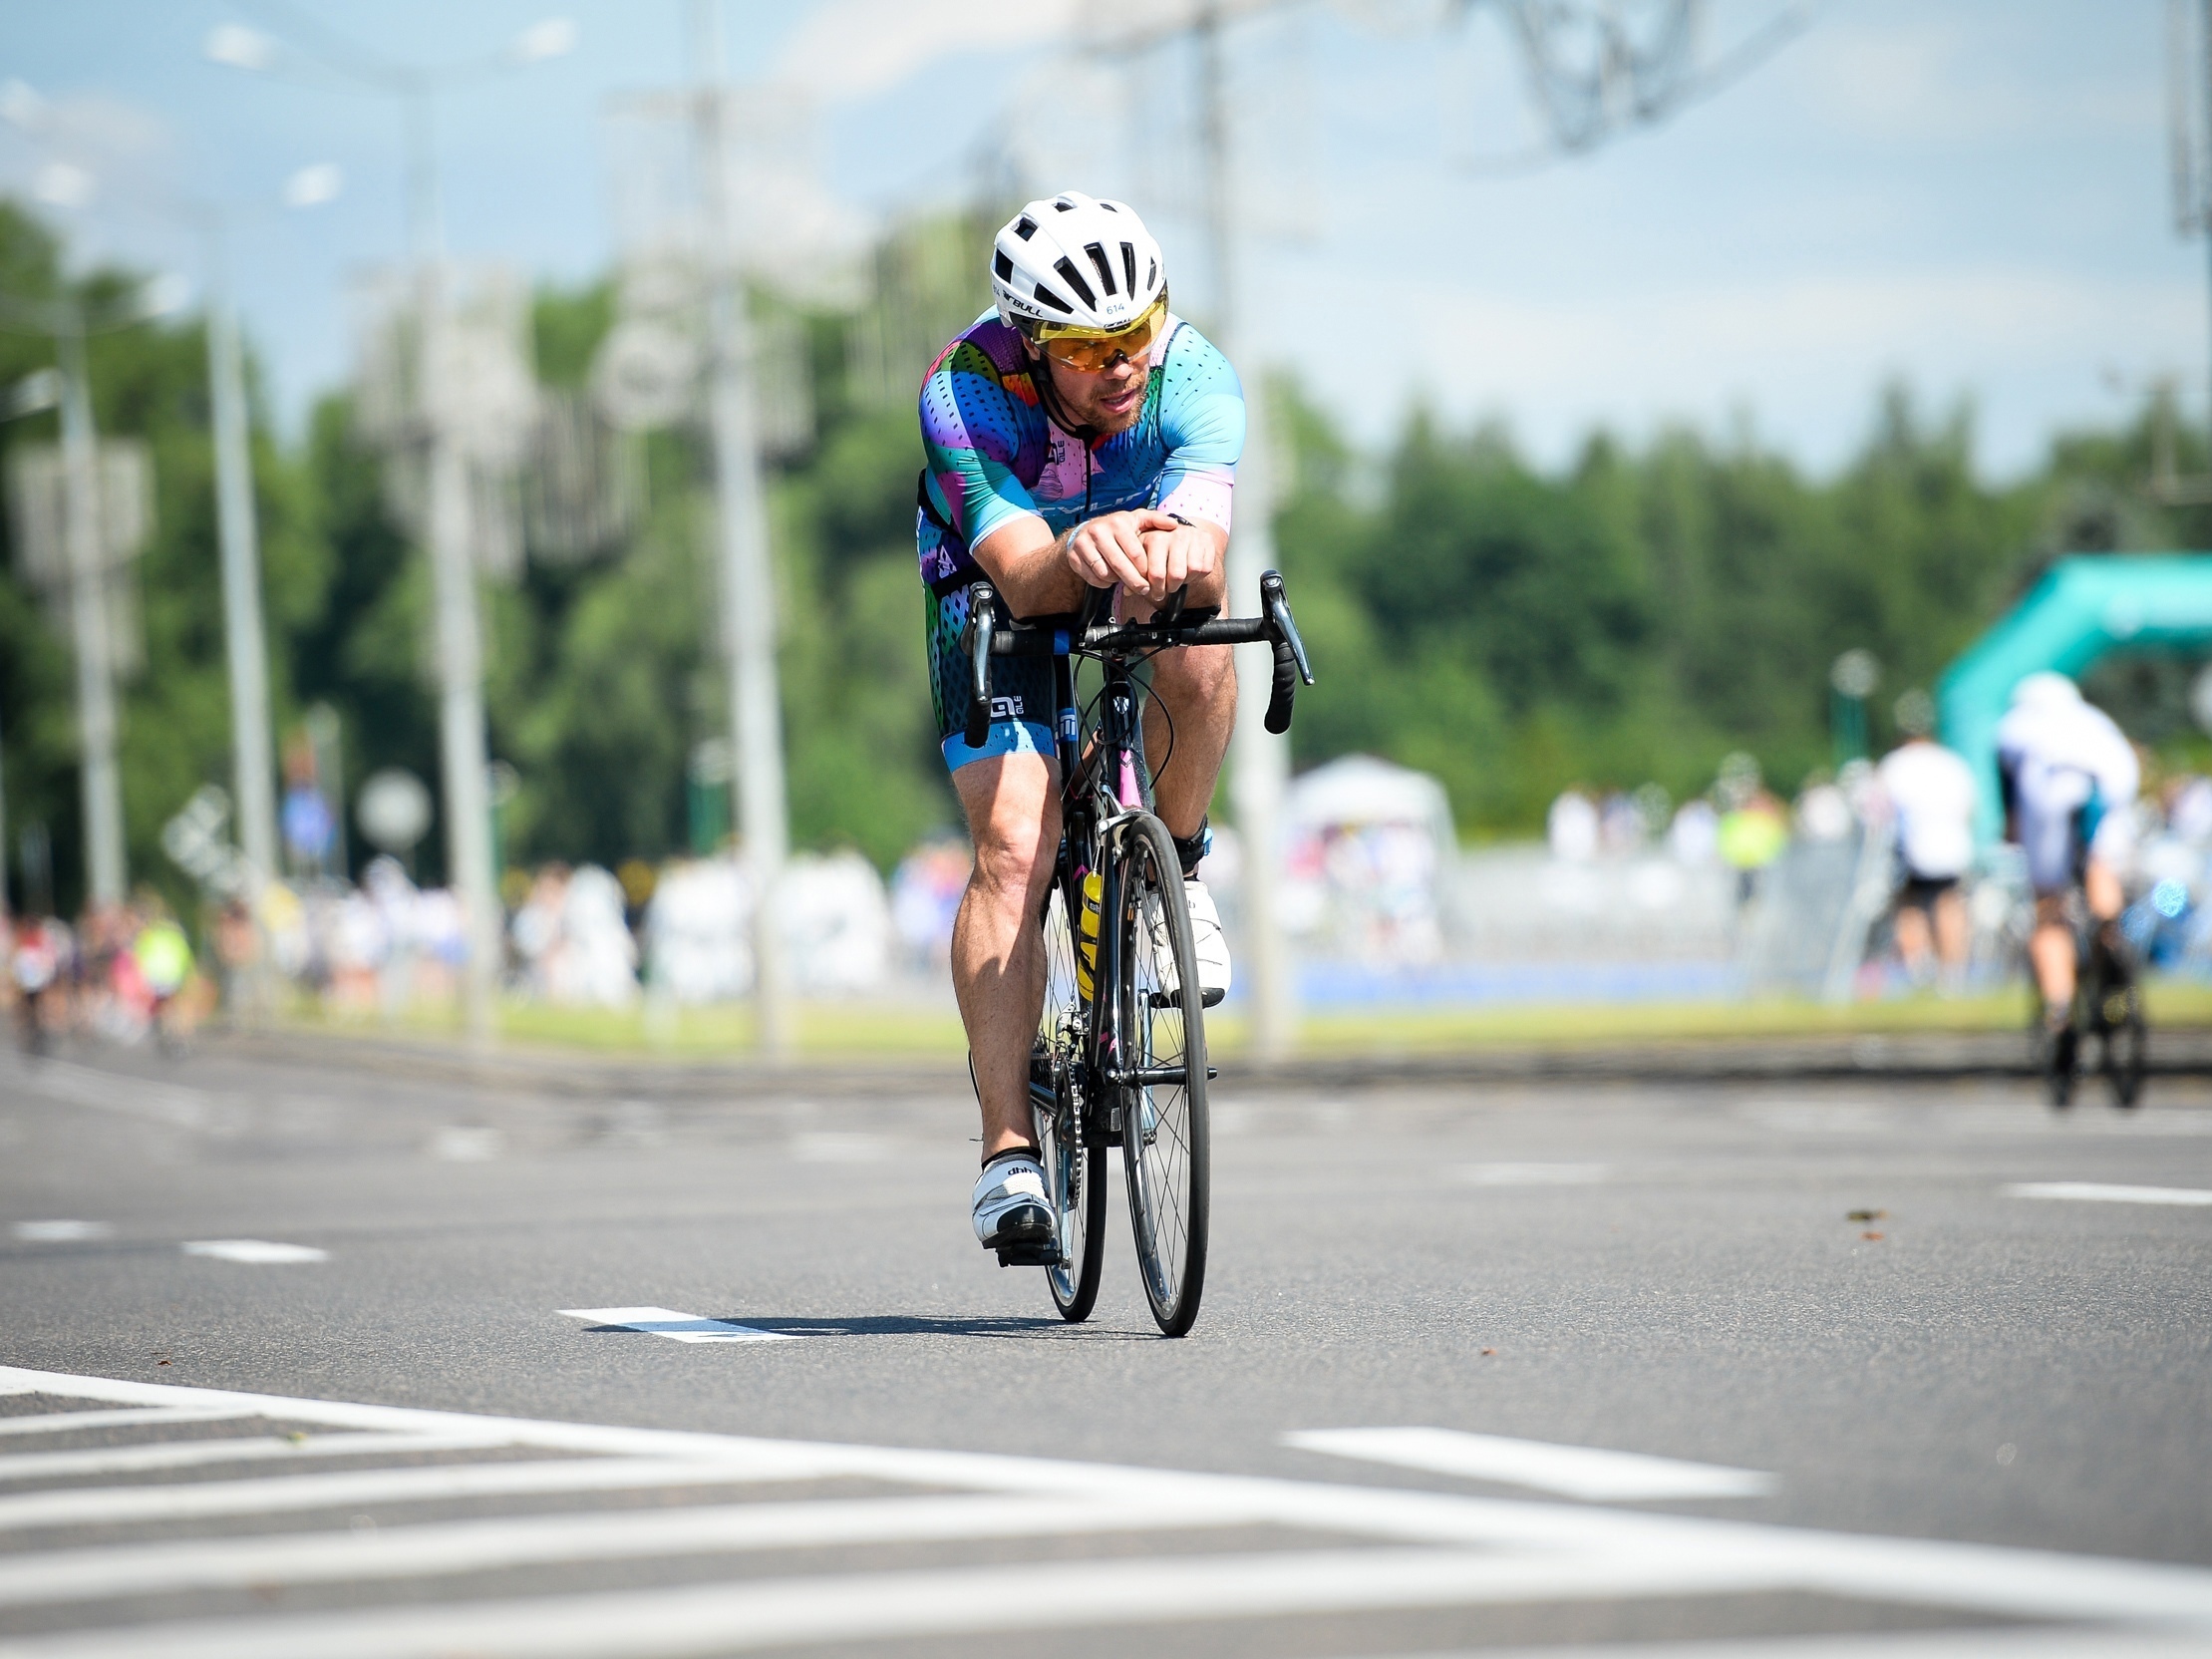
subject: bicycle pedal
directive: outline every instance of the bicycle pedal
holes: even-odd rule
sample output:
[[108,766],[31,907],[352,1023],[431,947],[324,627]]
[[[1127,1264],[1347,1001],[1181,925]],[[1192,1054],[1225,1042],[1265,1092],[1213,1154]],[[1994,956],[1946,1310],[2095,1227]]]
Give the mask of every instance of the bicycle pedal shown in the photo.
[[1016,1266],[1033,1266],[1058,1267],[1065,1263],[1056,1241],[1046,1241],[1017,1243],[998,1247],[996,1252],[1001,1267]]

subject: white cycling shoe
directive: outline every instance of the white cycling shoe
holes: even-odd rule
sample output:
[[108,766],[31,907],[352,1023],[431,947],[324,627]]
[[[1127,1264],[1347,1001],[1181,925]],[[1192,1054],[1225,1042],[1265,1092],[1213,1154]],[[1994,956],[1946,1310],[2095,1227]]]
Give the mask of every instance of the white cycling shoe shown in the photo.
[[1009,1252],[1028,1253],[1050,1248],[1055,1242],[1055,1226],[1047,1195],[1043,1168],[1037,1155],[1023,1148],[1001,1154],[986,1162],[975,1185],[972,1203],[973,1226],[980,1243],[1005,1255]]
[[[1185,877],[1183,885],[1190,918],[1203,1005],[1210,1008],[1223,1000],[1233,981],[1230,954],[1214,900],[1202,879]],[[1162,961],[1172,959],[1172,945],[1163,919],[1153,925],[1154,947]]]

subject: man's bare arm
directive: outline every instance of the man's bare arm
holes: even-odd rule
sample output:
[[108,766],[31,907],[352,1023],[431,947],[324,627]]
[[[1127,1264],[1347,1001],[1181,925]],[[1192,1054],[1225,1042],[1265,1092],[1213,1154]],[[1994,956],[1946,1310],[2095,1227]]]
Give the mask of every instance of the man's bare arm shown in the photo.
[[1085,586],[1106,587],[1118,583],[1131,594],[1147,593],[1156,600],[1189,580],[1204,586],[1220,567],[1227,534],[1211,523],[1187,524],[1159,511],[1143,509],[1099,515],[1055,538],[1042,518],[1026,514],[999,527],[973,548],[976,559],[1018,617],[1076,610]]

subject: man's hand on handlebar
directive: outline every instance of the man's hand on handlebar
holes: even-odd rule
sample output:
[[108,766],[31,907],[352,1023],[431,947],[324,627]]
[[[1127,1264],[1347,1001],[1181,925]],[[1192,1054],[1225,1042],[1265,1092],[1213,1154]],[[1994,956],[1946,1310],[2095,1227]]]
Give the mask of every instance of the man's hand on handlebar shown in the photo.
[[1067,564],[1080,580],[1094,587],[1121,586],[1130,595],[1143,594],[1158,602],[1176,589],[1197,580],[1202,586],[1220,564],[1219,532],[1210,525],[1186,523],[1169,514],[1148,508],[1104,514],[1086,521],[1068,534],[1065,545]]

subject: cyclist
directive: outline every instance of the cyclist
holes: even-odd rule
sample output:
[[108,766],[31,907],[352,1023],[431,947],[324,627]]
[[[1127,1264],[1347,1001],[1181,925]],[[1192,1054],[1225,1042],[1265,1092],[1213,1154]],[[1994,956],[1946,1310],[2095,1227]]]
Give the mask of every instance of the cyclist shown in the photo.
[[1967,910],[1959,882],[1974,856],[1973,819],[1979,794],[1974,775],[1962,757],[1933,740],[1935,705],[1925,691],[1913,690],[1898,698],[1894,715],[1905,740],[1882,760],[1875,776],[1894,814],[1900,882],[1893,925],[1900,955],[1915,982],[1926,983],[1940,969],[1946,988],[1955,988],[1965,971],[1968,948]]
[[2014,689],[2010,708],[1998,726],[1999,765],[2009,836],[2024,848],[2036,906],[2029,955],[2043,1005],[2054,1072],[2070,1075],[2077,1039],[2071,1020],[2079,948],[2066,910],[2069,895],[2078,886],[2107,951],[2120,950],[2116,920],[2123,906],[2121,875],[2132,853],[2131,807],[2139,785],[2139,763],[2128,741],[2109,717],[2083,700],[2075,684],[2062,674],[2046,671],[2027,675]]
[[[918,486],[917,541],[927,606],[932,693],[943,755],[969,824],[976,858],[955,921],[950,958],[983,1120],[983,1169],[971,1198],[975,1234],[986,1247],[1045,1243],[1054,1235],[1028,1103],[1029,1064],[1046,981],[1040,924],[1061,834],[1050,660],[1006,657],[991,663],[991,726],[980,748],[965,743],[971,669],[961,646],[970,582],[988,578],[1016,618],[1075,612],[1089,588],[1118,587],[1117,614],[1138,621],[1180,587],[1191,607],[1226,606],[1226,558],[1233,477],[1246,430],[1241,386],[1222,354],[1169,309],[1164,254],[1129,206],[1071,191],[1031,202],[998,232],[989,262],[994,305],[942,351],[921,386],[920,414],[926,464]],[[1214,903],[1193,873],[1207,846],[1206,813],[1233,723],[1236,687],[1229,647],[1191,647],[1154,659],[1144,737],[1158,811],[1179,851],[1205,990],[1226,992],[1231,971]]]

